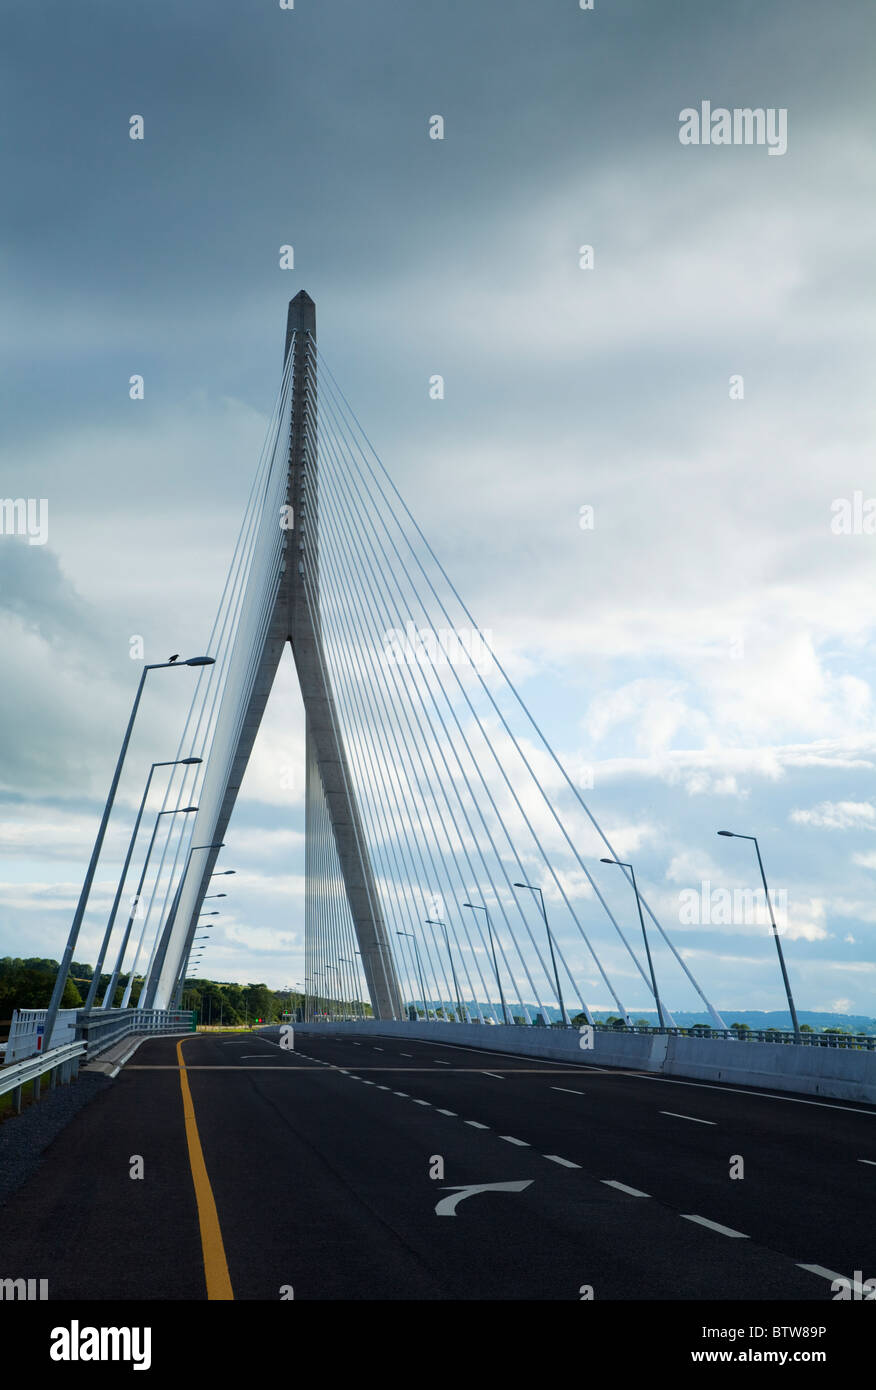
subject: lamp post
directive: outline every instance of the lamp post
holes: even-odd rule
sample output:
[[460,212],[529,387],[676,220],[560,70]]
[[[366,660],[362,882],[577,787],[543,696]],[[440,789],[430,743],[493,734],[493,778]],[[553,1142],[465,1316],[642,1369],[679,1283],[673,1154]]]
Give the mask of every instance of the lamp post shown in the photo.
[[657,988],[656,979],[638,891],[633,865],[604,857],[601,862],[629,868],[631,874],[645,947],[651,978],[653,992],[657,1008],[660,1027],[666,1028],[662,1004]]
[[[152,663],[144,666],[123,740],[81,893],[60,964],[44,1025],[44,1044],[46,1051],[50,1048],[54,1026],[69,974],[70,963],[74,952],[104,839],[147,674],[150,670],[167,668],[177,664],[169,661],[164,663]],[[214,657],[194,657],[180,664],[188,666],[214,665]]]
[[508,1014],[498,968],[490,916],[485,906],[477,905],[466,902],[462,906],[478,911],[483,911],[486,917],[496,978],[502,1007],[503,1019],[506,1025],[509,1023]]
[[[172,1007],[178,1007],[179,1001],[179,995],[182,988],[182,984],[188,967],[188,962],[191,951],[190,945],[189,953],[181,965],[175,989],[176,1002]],[[198,920],[204,916],[222,915],[219,911],[215,910],[216,911],[200,913]],[[195,935],[191,941],[198,939]],[[197,931],[197,922],[195,930]]]
[[526,883],[514,883],[514,888],[528,889],[539,895],[541,910],[545,925],[554,975],[561,1016],[564,1026],[568,1026],[569,1022],[562,995],[557,964],[554,951],[553,939],[548,923],[542,890],[537,886]]
[[[125,929],[111,980],[102,1002],[101,1008],[111,1008],[119,975],[121,972],[124,956],[128,943],[132,926],[140,900],[161,817],[166,815],[194,813],[198,808],[193,806],[184,808],[171,808],[157,813],[152,833],[129,917]],[[122,1004],[123,1009],[130,996],[134,970],[136,966],[142,942],[142,933]]]
[[[351,958],[339,957],[339,960],[350,966],[351,972],[350,978],[352,986],[355,992],[354,998],[351,998],[351,1013],[358,1013],[359,1017],[364,1017],[358,995],[359,991],[358,987],[359,983],[355,963]],[[358,1010],[355,1008],[358,1004]]]
[[99,983],[103,966],[134,848],[154,772],[157,767],[199,764],[203,761],[195,756],[186,758],[152,763],[138,810],[108,921],[94,970],[92,982],[84,1006],[87,1011],[92,1008]]
[[178,908],[182,892],[192,857],[198,851],[208,851],[224,847],[224,842],[216,842],[206,845],[190,847],[185,864],[167,921],[161,933],[157,951],[150,970],[147,970],[148,985],[144,992],[146,996],[145,1001],[139,1007],[152,1008],[157,987]]
[[742,835],[735,832],[725,831],[718,831],[717,834],[723,837],[747,839],[754,843],[763,884],[767,906],[769,911],[772,929],[779,960],[796,1042],[801,1043],[801,1036],[798,1020],[786,967],[779,934],[777,929],[758,841],[755,836]]
[[[329,970],[338,975],[338,979],[337,983],[339,990],[343,990],[343,986],[339,969],[335,966],[327,965],[325,969]],[[343,1000],[339,999],[337,1002],[343,1006]]]
[[441,926],[444,930],[446,946],[450,963],[457,1003],[459,1021],[463,1023],[461,997],[452,954],[450,947],[448,931],[447,925],[443,921],[436,919],[424,919],[427,924]]
[[316,1013],[318,1017],[321,1010],[322,996],[319,991],[325,986],[320,984],[320,979],[324,980],[324,972],[320,971],[313,971],[311,979],[315,982],[317,991],[315,996],[316,1008]]
[[425,1019],[428,1023],[428,1007],[427,1003],[422,969],[417,941],[413,934],[397,930],[396,934],[404,937],[408,937],[413,941],[421,987],[423,999]]

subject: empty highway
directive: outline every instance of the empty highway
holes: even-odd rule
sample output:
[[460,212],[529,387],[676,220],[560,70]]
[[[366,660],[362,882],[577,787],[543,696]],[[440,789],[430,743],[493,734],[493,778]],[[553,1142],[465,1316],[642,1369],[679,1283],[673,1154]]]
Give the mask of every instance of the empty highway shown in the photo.
[[876,1109],[550,1062],[386,1036],[345,1035],[329,1026],[317,1032],[295,1029],[293,1050],[280,1047],[280,1029],[145,1041],[113,1082],[55,1139],[39,1169],[2,1209],[4,1267],[22,1276],[49,1277],[51,1299],[426,1300],[830,1300],[835,1276],[876,1275],[872,1235],[876,1165]]

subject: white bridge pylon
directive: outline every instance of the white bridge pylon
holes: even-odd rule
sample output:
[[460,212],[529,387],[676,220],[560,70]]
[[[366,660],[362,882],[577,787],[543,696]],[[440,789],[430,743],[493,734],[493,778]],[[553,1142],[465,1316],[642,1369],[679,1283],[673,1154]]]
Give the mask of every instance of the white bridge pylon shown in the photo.
[[717,1028],[723,1023],[626,867],[600,867],[615,849],[513,685],[489,638],[475,621],[366,437],[317,346],[314,303],[303,290],[289,304],[283,377],[208,649],[216,664],[202,669],[179,749],[204,761],[184,772],[175,807],[199,806],[195,816],[171,817],[145,922],[158,920],[141,999],[144,1007],[164,1008],[178,1001],[200,911],[286,643],[291,645],[306,715],[305,981],[309,1013],[362,1014],[362,976],[375,1017],[400,1020],[410,1012],[484,1022],[594,1021],[587,998],[633,1022],[615,982],[673,1024],[666,997],[679,984],[697,994]]
[[[223,840],[286,643],[291,645],[305,710],[308,761],[314,760],[333,832],[335,845],[374,1015],[386,1019],[403,1018],[403,1004],[339,726],[322,645],[319,614],[306,590],[301,525],[309,497],[316,505],[317,487],[315,304],[303,290],[290,302],[287,321],[284,384],[275,451],[287,441],[288,455],[281,499],[275,485],[281,470],[269,469],[263,511],[254,540],[253,560],[239,607],[238,628],[227,670],[212,745],[190,842],[192,846],[218,846]],[[198,915],[220,849],[214,848],[194,852],[158,943],[143,1006],[163,1008],[173,998],[192,943]],[[318,573],[308,575],[311,596],[319,591]]]

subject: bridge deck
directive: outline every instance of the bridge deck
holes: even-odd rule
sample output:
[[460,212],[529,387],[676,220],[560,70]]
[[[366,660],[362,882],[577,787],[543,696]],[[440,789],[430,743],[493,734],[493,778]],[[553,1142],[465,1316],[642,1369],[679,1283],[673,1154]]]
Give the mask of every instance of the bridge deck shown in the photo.
[[[41,1167],[2,1210],[4,1274],[48,1278],[50,1299],[205,1299],[206,1268],[225,1260],[234,1298],[274,1300],[290,1285],[296,1299],[579,1299],[581,1285],[591,1285],[597,1299],[831,1299],[830,1281],[800,1264],[848,1275],[872,1266],[872,1244],[863,1214],[872,1209],[876,1151],[876,1112],[666,1082],[634,1074],[567,1066],[387,1037],[361,1040],[300,1036],[301,1051],[283,1051],[275,1028],[260,1035],[190,1037],[181,1043],[200,1144],[222,1241],[205,1255],[185,1123],[175,1039],[148,1040],[109,1089],[83,1110],[51,1146]],[[525,1188],[466,1196],[450,1218],[436,1214],[436,1205],[461,1186],[517,1182]],[[745,1179],[729,1179],[731,1155],[745,1159]],[[144,1159],[144,1179],[128,1176],[136,1154]],[[444,1178],[429,1178],[437,1156],[444,1160]]]

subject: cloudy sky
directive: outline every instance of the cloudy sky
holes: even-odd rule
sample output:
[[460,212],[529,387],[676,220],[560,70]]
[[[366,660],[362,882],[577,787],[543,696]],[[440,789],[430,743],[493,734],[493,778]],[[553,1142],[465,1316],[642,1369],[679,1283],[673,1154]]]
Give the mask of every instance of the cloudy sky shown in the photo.
[[[876,743],[873,731],[874,546],[865,503],[876,491],[873,457],[873,14],[869,0],[741,0],[729,7],[692,0],[537,0],[297,0],[293,11],[271,1],[45,2],[6,15],[2,64],[3,152],[0,497],[48,499],[47,543],[0,534],[0,954],[61,955],[139,672],[130,643],[140,635],[149,662],[201,650],[210,630],[280,376],[287,300],[303,287],[316,299],[320,346],[387,467],[570,770],[594,784],[588,796],[714,1004],[723,1009],[784,1006],[774,947],[761,925],[684,920],[684,893],[758,886],[751,845],[715,838],[719,827],[759,835],[772,887],[787,894],[786,953],[798,1008],[876,1014]],[[287,985],[303,977],[303,719],[291,657],[282,669],[229,832],[223,863],[236,869],[203,972],[217,978]],[[94,959],[148,762],[173,757],[195,676],[182,670],[153,679],[76,957]],[[679,112],[710,105],[786,109],[788,150],[679,143]],[[663,990],[671,1008],[699,1005],[677,968]],[[445,377],[445,399],[429,399],[432,374]],[[144,399],[129,398],[131,375],[144,376]],[[294,271],[279,268],[284,244],[294,245]],[[144,139],[129,139],[131,116],[143,117]],[[444,117],[444,140],[428,136],[434,114]],[[632,979],[629,1008],[649,1004]],[[580,268],[581,246],[593,246],[593,269]]]

